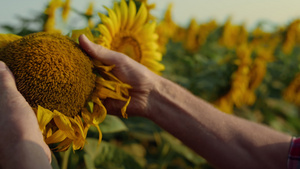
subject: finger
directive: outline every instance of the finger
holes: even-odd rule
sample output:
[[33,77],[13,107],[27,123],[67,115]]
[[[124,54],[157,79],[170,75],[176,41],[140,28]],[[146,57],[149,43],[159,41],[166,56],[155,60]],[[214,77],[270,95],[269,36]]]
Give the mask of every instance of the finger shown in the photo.
[[11,72],[4,62],[0,61],[0,93],[6,91],[18,90],[16,88],[16,86],[15,81],[13,76]]
[[100,45],[98,45],[90,41],[85,35],[81,35],[79,38],[79,43],[80,45],[87,54],[93,58],[98,60],[105,64],[106,65],[112,65],[118,63],[119,60],[122,59],[123,55],[122,57],[123,54],[110,50]]

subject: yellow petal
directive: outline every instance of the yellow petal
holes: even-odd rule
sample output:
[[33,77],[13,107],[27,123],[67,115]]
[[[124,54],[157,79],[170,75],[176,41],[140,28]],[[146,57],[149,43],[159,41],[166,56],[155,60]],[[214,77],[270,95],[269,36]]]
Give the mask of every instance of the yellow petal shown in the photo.
[[48,144],[58,143],[64,140],[65,138],[66,140],[66,136],[62,130],[57,130],[56,132],[49,137],[45,139],[45,142]]
[[155,60],[160,61],[162,60],[162,54],[159,52],[154,52],[146,51],[143,53],[143,57]]
[[97,128],[99,135],[98,145],[99,143],[100,145],[102,138],[102,133],[100,129],[99,125],[94,126]]
[[83,119],[85,123],[92,125],[93,125],[92,120],[93,116],[92,118],[92,113],[91,113],[87,110],[84,109],[81,113]]
[[51,111],[40,106],[38,106],[37,113],[37,118],[39,125],[41,131],[44,132],[46,126],[52,119],[54,115]]
[[126,103],[121,110],[121,111],[123,118],[128,118],[128,113],[127,115],[126,111],[131,99],[131,97],[129,97]]
[[89,40],[93,42],[94,41],[94,37],[90,29],[88,28],[90,27],[86,27],[86,28],[78,30],[74,30],[73,29],[71,38],[78,43],[78,39],[81,34],[84,34]]
[[19,39],[23,37],[17,35],[11,34],[0,34],[0,48],[4,47],[5,46],[9,43],[11,42]]
[[114,4],[114,7],[113,8],[116,14],[118,25],[119,30],[121,26],[121,12],[120,7],[116,1]]
[[126,0],[121,0],[120,8],[121,14],[121,29],[124,29],[127,23],[128,15],[128,7],[125,1]]
[[153,42],[149,42],[141,46],[141,47],[145,52],[147,50],[152,51],[156,51],[159,47],[157,43],[152,41]]
[[73,140],[67,138],[59,144],[55,149],[57,149],[57,151],[65,151],[69,148],[72,143]]
[[131,29],[132,26],[135,20],[136,10],[136,6],[134,2],[132,1],[134,0],[129,0],[129,5],[128,14],[128,18],[127,25],[124,27],[128,30]]
[[142,5],[140,7],[135,19],[135,21],[132,28],[132,31],[136,31],[138,28],[142,27],[143,23],[144,25],[147,19],[147,10],[144,3],[142,3]]
[[76,139],[82,139],[82,138],[84,139],[86,137],[84,131],[83,132],[84,127],[81,119],[79,116],[75,116],[74,118],[70,118],[70,121],[75,132]]
[[98,13],[99,17],[100,17],[102,22],[108,29],[112,37],[114,37],[116,32],[114,26],[114,25],[111,19],[105,15],[100,13]]
[[116,66],[114,65],[108,66],[101,64],[103,63],[97,60],[93,60],[93,62],[95,67],[107,72],[109,72]]
[[111,98],[124,101],[127,101],[127,99],[113,91],[109,89],[102,87],[101,89],[97,91],[97,95],[102,99]]
[[113,24],[114,30],[114,32],[119,32],[120,28],[120,25],[117,18],[116,14],[112,9],[108,8],[105,6],[104,7],[108,12],[108,14]]
[[85,143],[85,139],[75,139],[77,140],[73,140],[73,147],[72,145],[73,150],[75,150],[82,149]]
[[102,24],[99,24],[97,30],[99,30],[100,33],[106,38],[107,38],[107,39],[110,43],[112,40],[112,36],[110,32],[106,26]]
[[151,70],[155,70],[155,72],[159,72],[165,69],[165,66],[162,64],[154,60],[145,58],[142,58],[141,63],[142,64],[146,66]]
[[94,102],[97,104],[93,107],[95,107],[94,112],[92,114],[93,118],[92,121],[93,119],[93,124],[96,125],[100,124],[101,123],[105,120],[107,113],[107,111],[105,107],[102,103],[99,98],[93,98],[93,102]]
[[70,118],[56,111],[54,111],[56,115],[53,118],[56,125],[60,130],[64,131],[68,138],[72,139],[76,139],[75,132],[69,119]]

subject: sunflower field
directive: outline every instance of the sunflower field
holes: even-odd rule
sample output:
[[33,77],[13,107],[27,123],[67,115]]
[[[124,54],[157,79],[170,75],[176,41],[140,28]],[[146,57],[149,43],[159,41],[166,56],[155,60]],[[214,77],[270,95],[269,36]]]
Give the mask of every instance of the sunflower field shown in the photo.
[[[300,20],[294,20],[286,25],[269,25],[261,21],[254,29],[250,30],[243,24],[233,24],[230,17],[226,22],[221,24],[213,20],[201,23],[191,17],[189,25],[179,25],[172,18],[172,4],[165,7],[164,16],[154,16],[151,11],[156,8],[155,4],[150,4],[145,0],[114,0],[109,7],[94,6],[93,3],[87,4],[87,9],[73,9],[71,0],[50,0],[49,4],[38,13],[30,18],[19,17],[19,25],[0,23],[1,28],[9,35],[10,41],[18,39],[24,39],[34,33],[45,32],[66,35],[78,43],[79,35],[84,34],[92,41],[105,47],[125,54],[144,65],[154,72],[180,85],[224,112],[270,126],[272,128],[296,136],[300,134],[300,120],[299,116],[300,90]],[[184,145],[178,140],[151,121],[140,117],[126,117],[125,106],[121,113],[125,118],[104,114],[98,111],[100,117],[92,117],[88,111],[83,111],[82,116],[75,116],[70,122],[83,127],[82,121],[89,127],[80,129],[83,133],[79,141],[68,135],[56,141],[53,137],[55,133],[49,135],[49,124],[44,124],[43,132],[46,140],[52,149],[52,168],[57,169],[191,169],[214,169],[203,158]],[[127,91],[130,87],[114,78],[109,72],[112,67],[106,67],[100,64],[95,64],[101,74],[105,74],[110,80],[97,77],[96,83],[107,82],[104,88],[99,88],[99,94],[93,98],[89,105],[94,110],[103,108],[100,100],[109,97],[129,102],[130,98]],[[52,114],[46,109],[38,106],[37,115],[41,119],[39,112]],[[111,89],[109,84],[118,84],[118,89]],[[1,35],[0,42],[0,49],[4,39]],[[270,26],[271,30],[266,31],[264,26]],[[78,28],[79,22],[86,26]],[[48,122],[54,118],[55,122],[55,115],[52,115]]]

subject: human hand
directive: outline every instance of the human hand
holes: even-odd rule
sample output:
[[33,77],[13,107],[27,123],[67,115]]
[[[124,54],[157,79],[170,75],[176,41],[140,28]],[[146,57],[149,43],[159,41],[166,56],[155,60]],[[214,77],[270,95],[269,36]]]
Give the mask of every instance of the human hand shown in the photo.
[[[34,112],[23,96],[20,93],[17,89],[14,78],[12,74],[6,65],[0,60],[0,129],[1,127],[0,134],[1,137],[0,142],[0,164],[6,163],[14,158],[22,158],[19,160],[29,159],[26,157],[21,157],[27,154],[36,153],[35,149],[36,150],[41,150],[47,157],[50,162],[51,160],[51,153],[49,148],[44,141],[41,131],[40,131],[36,116]],[[25,148],[31,149],[27,152],[22,153],[21,151],[26,149]],[[14,159],[15,164],[10,164],[16,166],[18,162]],[[39,147],[36,149],[32,147]]]
[[[94,59],[101,61],[105,65],[115,65],[111,72],[119,79],[123,82],[128,84],[132,86],[132,89],[129,90],[131,99],[126,112],[132,116],[136,115],[139,116],[148,117],[151,110],[150,109],[151,95],[159,76],[152,72],[147,68],[132,59],[124,54],[110,50],[102,46],[95,44],[90,41],[84,35],[80,35],[79,40],[80,46],[86,51],[88,55]],[[119,114],[120,110],[125,103],[121,101],[117,100],[110,99],[106,99],[104,103],[107,108],[109,114]]]

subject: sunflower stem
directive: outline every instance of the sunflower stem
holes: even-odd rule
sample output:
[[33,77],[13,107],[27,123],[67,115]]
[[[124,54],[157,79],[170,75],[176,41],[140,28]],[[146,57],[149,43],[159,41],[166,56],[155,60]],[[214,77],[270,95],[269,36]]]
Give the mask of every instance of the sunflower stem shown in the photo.
[[68,163],[71,150],[71,148],[72,150],[71,145],[68,150],[64,153],[62,164],[62,165],[61,169],[67,169],[68,167]]

